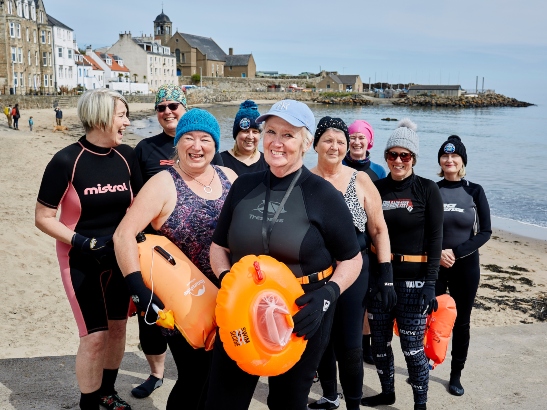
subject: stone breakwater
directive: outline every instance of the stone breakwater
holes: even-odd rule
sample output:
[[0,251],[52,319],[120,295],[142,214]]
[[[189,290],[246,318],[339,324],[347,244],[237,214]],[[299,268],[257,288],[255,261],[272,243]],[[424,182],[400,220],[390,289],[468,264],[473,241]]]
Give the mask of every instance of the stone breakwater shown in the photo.
[[535,104],[533,104],[517,100],[514,98],[510,98],[500,94],[487,94],[474,97],[467,97],[463,96],[457,97],[416,96],[414,97],[407,97],[402,99],[394,100],[392,105],[405,106],[419,106],[442,107],[467,108],[494,107],[527,107]]
[[[379,104],[372,99],[365,96],[361,94],[352,94],[350,95],[344,95],[339,97],[330,95],[320,95],[317,97],[313,98],[313,102],[324,104],[333,104],[337,105],[341,104],[346,105],[362,105],[366,106]],[[387,99],[386,101],[383,103],[387,103]]]

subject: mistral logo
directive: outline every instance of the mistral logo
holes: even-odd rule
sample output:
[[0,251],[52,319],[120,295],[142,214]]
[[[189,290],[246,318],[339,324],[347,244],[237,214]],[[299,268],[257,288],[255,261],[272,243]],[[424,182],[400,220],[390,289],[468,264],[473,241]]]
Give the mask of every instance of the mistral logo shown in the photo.
[[[249,214],[250,219],[262,221],[263,217],[263,213],[265,204],[265,200],[260,201],[262,202],[252,211],[256,211],[259,215]],[[273,216],[277,211],[280,205],[280,202],[269,202],[267,210],[268,216],[268,220],[271,220]],[[282,207],[280,214],[288,212]],[[277,222],[282,223],[284,219],[278,219]]]
[[105,194],[103,193],[115,192],[128,191],[128,189],[126,185],[126,183],[124,183],[120,185],[114,185],[108,184],[104,186],[100,185],[102,184],[97,184],[97,187],[93,187],[87,188],[84,191],[84,195]]
[[205,280],[201,279],[197,281],[194,279],[187,284],[187,288],[184,293],[184,296],[188,296],[190,294],[197,297],[202,296],[205,292]]

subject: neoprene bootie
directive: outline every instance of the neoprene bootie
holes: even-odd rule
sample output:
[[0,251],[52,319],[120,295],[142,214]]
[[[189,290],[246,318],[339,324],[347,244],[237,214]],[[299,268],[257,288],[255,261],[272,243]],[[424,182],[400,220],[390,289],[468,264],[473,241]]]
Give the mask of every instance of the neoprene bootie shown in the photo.
[[375,407],[381,405],[390,405],[394,404],[396,400],[395,393],[394,392],[390,393],[381,393],[377,395],[369,397],[365,397],[361,399],[361,405],[369,407]]
[[464,389],[460,381],[461,376],[461,372],[462,371],[452,370],[450,375],[449,388],[449,393],[456,396],[462,396],[464,393]]

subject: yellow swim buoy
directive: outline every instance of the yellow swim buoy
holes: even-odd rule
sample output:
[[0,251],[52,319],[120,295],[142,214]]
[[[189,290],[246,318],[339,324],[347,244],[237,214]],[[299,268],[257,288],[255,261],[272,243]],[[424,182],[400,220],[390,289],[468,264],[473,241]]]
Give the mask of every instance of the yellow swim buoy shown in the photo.
[[292,333],[294,325],[292,317],[299,309],[295,302],[296,298],[304,294],[302,288],[289,268],[284,264],[269,256],[263,255],[247,255],[234,265],[224,278],[217,297],[216,317],[219,328],[219,336],[227,353],[246,373],[262,376],[275,376],[286,372],[299,360],[308,342]]

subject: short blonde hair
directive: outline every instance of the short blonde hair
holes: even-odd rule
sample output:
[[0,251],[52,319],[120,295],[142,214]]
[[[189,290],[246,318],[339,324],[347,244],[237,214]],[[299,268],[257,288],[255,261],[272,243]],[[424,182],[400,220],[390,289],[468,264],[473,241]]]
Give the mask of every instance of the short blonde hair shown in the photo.
[[[458,177],[462,178],[465,177],[466,173],[466,169],[465,165],[462,164],[462,168],[458,171]],[[441,169],[440,171],[437,175],[440,177],[444,177],[444,172],[441,167]]]
[[78,116],[86,132],[96,128],[104,130],[108,129],[112,124],[117,100],[120,100],[125,106],[127,110],[127,116],[129,116],[129,108],[126,99],[120,93],[104,88],[86,91],[80,98],[77,105],[77,110]]

